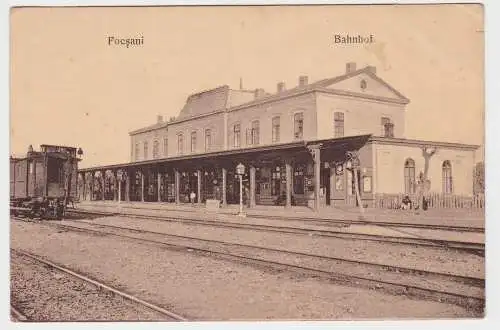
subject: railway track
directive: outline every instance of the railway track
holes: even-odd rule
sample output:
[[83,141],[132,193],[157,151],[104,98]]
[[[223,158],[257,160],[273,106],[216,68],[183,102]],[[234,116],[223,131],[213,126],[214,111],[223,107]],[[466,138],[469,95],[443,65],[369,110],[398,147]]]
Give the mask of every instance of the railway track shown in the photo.
[[18,310],[15,306],[11,304],[10,307],[11,316],[11,320],[14,322],[24,322],[28,321],[28,318]]
[[124,216],[132,218],[185,223],[198,225],[236,229],[244,229],[292,234],[310,235],[348,239],[375,241],[396,244],[404,244],[408,245],[460,250],[482,255],[484,255],[485,243],[477,243],[417,237],[392,236],[362,233],[345,232],[337,230],[330,230],[284,226],[276,226],[224,221],[217,221],[206,219],[201,220],[189,218],[168,216],[162,216],[142,215],[126,213],[91,212],[78,210],[78,211],[70,210],[76,214],[106,216],[114,216],[112,215]]
[[[100,289],[122,297],[123,298],[131,302],[156,312],[163,316],[165,320],[174,321],[188,321],[184,317],[172,312],[152,303],[143,300],[125,292],[112,287],[98,280],[89,278],[89,277],[74,270],[68,268],[26,251],[11,248],[11,253],[25,257],[37,263],[71,276],[77,278],[82,281],[90,284]],[[11,305],[11,312],[14,320],[21,321],[29,321],[21,312]]]
[[[224,259],[267,269],[290,272],[302,276],[317,277],[337,283],[371,288],[384,291],[392,294],[405,295],[412,297],[450,303],[470,308],[480,309],[484,307],[484,279],[447,274],[380,264],[371,263],[339,258],[334,258],[290,251],[210,240],[143,230],[134,228],[105,225],[97,225],[86,222],[74,221],[74,225],[51,222],[46,224],[68,230],[80,232],[98,236],[107,235],[159,246],[172,250],[200,254]],[[343,272],[336,271],[341,268]],[[262,253],[267,254],[263,258]],[[469,294],[464,292],[474,292]]]

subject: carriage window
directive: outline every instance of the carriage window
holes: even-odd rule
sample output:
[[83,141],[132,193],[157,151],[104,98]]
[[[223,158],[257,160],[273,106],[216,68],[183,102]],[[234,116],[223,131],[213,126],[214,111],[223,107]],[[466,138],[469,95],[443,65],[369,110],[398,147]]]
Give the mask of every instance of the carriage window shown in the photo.
[[47,169],[47,182],[50,183],[62,183],[63,181],[62,174],[63,176],[62,167],[62,161],[58,159],[50,158],[48,158]]

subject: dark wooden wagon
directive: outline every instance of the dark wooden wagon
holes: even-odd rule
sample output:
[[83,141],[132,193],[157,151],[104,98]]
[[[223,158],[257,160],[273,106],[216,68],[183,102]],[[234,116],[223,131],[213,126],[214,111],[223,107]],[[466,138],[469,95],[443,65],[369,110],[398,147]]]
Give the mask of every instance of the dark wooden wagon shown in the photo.
[[36,151],[30,146],[26,156],[22,158],[10,157],[10,204],[11,214],[42,218],[60,218],[64,216],[67,205],[74,202],[77,197],[77,175],[79,158],[82,154],[81,149],[70,147],[51,145],[40,145],[40,151]]

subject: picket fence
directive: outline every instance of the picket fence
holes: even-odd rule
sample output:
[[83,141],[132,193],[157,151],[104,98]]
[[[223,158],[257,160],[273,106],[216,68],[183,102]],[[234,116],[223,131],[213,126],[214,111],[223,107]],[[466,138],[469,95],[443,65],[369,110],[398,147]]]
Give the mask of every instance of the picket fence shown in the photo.
[[[434,209],[485,209],[485,198],[484,194],[478,194],[473,196],[449,195],[434,193],[425,195],[428,207]],[[396,209],[400,207],[403,199],[407,194],[374,194],[373,199],[371,200],[363,199],[363,203],[365,206],[379,208],[392,209]],[[418,205],[418,195],[414,194],[412,195],[408,195],[414,205]],[[356,205],[356,201],[355,196],[349,196],[347,203],[351,205]]]

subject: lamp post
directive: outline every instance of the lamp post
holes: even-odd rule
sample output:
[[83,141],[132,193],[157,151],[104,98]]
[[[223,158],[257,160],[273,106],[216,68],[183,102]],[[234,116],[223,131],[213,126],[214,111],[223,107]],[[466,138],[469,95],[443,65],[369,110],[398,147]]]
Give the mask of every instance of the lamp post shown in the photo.
[[360,218],[363,219],[364,217],[364,207],[362,204],[360,193],[358,177],[358,170],[360,166],[360,162],[358,153],[355,151],[348,151],[346,154],[346,168],[352,171],[353,175],[355,192],[357,203],[359,207],[360,213]]
[[245,172],[245,166],[241,163],[239,163],[236,167],[236,172],[238,176],[239,174],[240,186],[240,206],[238,216],[240,216],[244,217],[245,215],[243,212],[243,196],[242,179]]
[[123,172],[120,168],[117,172],[118,190],[118,203],[121,203],[121,183],[123,179]]

